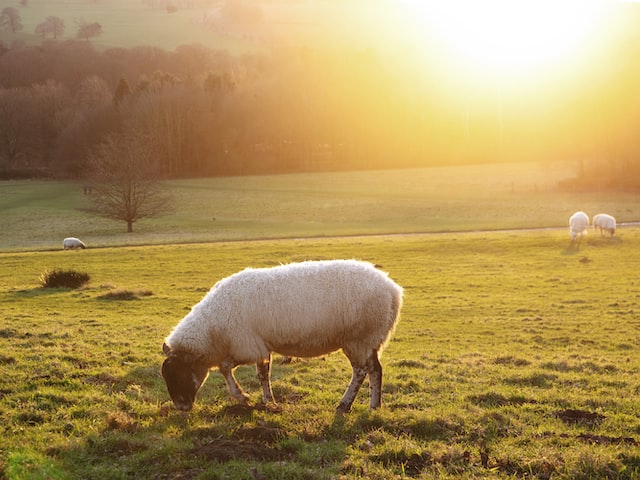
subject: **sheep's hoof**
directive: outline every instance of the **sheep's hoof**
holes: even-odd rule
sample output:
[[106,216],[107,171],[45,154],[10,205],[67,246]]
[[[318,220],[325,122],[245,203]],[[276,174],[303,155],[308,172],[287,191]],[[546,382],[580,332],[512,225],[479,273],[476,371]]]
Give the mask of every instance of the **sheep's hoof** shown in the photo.
[[342,403],[340,403],[336,408],[336,413],[340,415],[345,414],[350,412],[351,408],[350,406]]

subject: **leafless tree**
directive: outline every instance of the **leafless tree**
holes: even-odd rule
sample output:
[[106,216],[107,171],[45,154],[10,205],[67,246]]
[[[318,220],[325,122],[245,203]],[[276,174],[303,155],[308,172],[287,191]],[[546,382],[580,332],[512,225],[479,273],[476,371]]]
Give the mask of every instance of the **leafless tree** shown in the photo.
[[98,215],[115,220],[127,222],[127,232],[132,232],[134,223],[141,219],[159,216],[172,211],[173,201],[172,197],[162,185],[157,175],[158,167],[153,149],[143,136],[131,132],[110,136],[96,148],[91,157],[92,172],[89,178],[93,188],[92,195],[94,210]]

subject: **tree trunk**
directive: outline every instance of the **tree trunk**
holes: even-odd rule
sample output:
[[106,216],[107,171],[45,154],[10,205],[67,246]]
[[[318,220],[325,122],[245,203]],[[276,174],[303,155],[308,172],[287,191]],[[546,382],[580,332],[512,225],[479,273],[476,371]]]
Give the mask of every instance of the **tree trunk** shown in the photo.
[[131,221],[127,221],[127,231],[128,233],[132,233],[133,231],[133,222]]

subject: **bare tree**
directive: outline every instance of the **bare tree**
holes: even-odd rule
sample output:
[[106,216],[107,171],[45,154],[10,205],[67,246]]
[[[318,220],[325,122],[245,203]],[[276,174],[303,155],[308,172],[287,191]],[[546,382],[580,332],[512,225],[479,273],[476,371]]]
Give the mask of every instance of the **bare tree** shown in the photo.
[[23,27],[20,14],[17,8],[13,7],[5,7],[0,13],[0,27],[8,27],[11,31],[13,33],[20,31]]
[[134,223],[141,219],[159,216],[171,212],[173,201],[172,196],[162,187],[157,174],[156,156],[148,141],[140,135],[128,133],[110,136],[96,148],[90,159],[93,169],[91,180],[93,191],[92,197],[95,211],[98,215],[115,220],[127,222],[127,232],[132,232]]

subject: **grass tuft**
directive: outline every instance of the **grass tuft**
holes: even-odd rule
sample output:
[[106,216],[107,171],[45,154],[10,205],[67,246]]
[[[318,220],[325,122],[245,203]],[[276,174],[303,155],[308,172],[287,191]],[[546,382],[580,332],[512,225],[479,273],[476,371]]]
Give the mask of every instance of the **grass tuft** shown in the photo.
[[126,289],[116,289],[108,292],[104,294],[97,297],[102,300],[134,300],[138,299],[142,297],[148,297],[154,294],[149,290],[145,290],[133,291]]
[[46,269],[40,276],[40,282],[43,288],[63,288],[76,289],[81,287],[88,283],[90,279],[89,274],[72,270],[56,270],[58,269],[50,270]]

